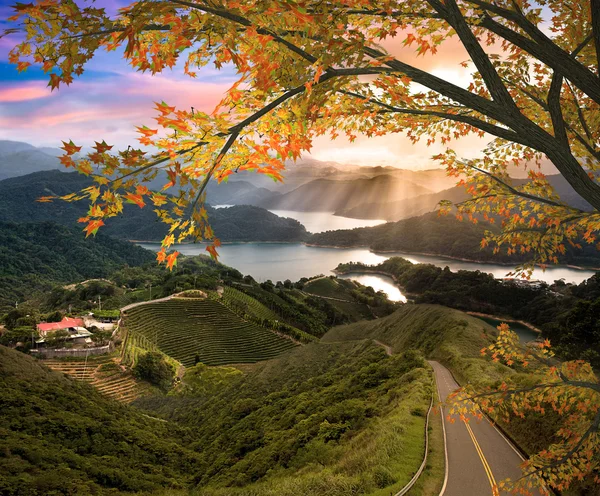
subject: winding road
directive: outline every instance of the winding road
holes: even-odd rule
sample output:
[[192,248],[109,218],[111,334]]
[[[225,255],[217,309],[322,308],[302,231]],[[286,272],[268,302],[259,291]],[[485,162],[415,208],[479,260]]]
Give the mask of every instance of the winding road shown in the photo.
[[[439,496],[482,496],[493,495],[492,487],[506,478],[517,480],[521,475],[520,465],[523,459],[511,443],[486,419],[479,421],[475,419],[468,423],[458,420],[454,423],[450,423],[443,418],[447,463],[446,478]],[[429,361],[434,371],[439,395],[442,403],[446,400],[447,396],[459,387],[448,369],[436,361]],[[508,495],[508,492],[501,492],[502,495]],[[534,491],[536,496],[541,493]]]

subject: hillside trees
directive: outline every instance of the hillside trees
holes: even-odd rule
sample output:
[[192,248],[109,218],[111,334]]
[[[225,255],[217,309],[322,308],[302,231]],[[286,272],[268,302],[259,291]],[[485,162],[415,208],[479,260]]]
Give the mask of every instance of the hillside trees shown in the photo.
[[[90,214],[82,219],[88,236],[123,210],[123,203],[154,206],[159,217],[171,226],[158,257],[172,267],[177,257],[165,251],[175,242],[189,236],[215,240],[203,203],[203,193],[210,178],[222,181],[238,170],[253,170],[279,180],[287,159],[295,159],[310,148],[314,136],[345,134],[352,139],[360,132],[369,136],[405,132],[411,139],[445,143],[469,135],[489,135],[492,140],[480,158],[463,161],[451,148],[437,157],[452,174],[460,174],[473,197],[458,205],[459,215],[503,219],[501,233],[488,233],[482,244],[492,243],[510,253],[520,251],[545,264],[570,243],[594,243],[600,224],[600,186],[596,174],[600,158],[598,118],[600,87],[598,68],[600,29],[598,0],[583,3],[577,0],[499,1],[474,0],[380,1],[370,0],[322,1],[226,1],[216,4],[193,0],[135,2],[112,17],[92,3],[81,7],[68,0],[53,0],[31,4],[16,4],[9,35],[19,34],[9,59],[21,70],[38,63],[49,73],[51,89],[70,84],[100,49],[122,49],[134,70],[158,73],[183,59],[185,73],[191,76],[211,62],[219,69],[232,64],[240,75],[212,114],[173,107],[164,102],[156,104],[158,128],[139,127],[141,145],[158,148],[157,154],[131,148],[118,152],[102,140],[83,160],[72,157],[81,147],[65,141],[62,163],[94,177],[96,185],[63,199],[90,199]],[[396,35],[422,55],[435,55],[440,44],[457,43],[467,52],[474,73],[466,89],[388,54],[379,44]],[[561,203],[544,176],[532,164],[547,157],[580,196],[592,206],[589,212]],[[159,168],[168,171],[167,189],[178,192],[173,199],[149,190],[143,183],[155,177]],[[505,171],[512,162],[528,167],[530,181],[514,186]],[[190,218],[185,215],[186,207],[193,209]]]
[[166,391],[170,388],[175,374],[173,366],[165,361],[163,355],[157,352],[147,352],[140,356],[137,362],[133,368],[134,375],[140,379],[148,381]]

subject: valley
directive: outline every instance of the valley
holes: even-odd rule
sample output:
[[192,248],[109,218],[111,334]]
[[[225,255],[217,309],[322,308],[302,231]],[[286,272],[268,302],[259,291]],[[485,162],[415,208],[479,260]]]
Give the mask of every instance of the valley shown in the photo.
[[[520,350],[535,350],[549,338],[559,360],[584,359],[598,368],[600,343],[594,318],[599,307],[598,256],[589,249],[566,251],[557,265],[535,270],[531,283],[504,279],[519,258],[493,254],[479,248],[483,227],[432,213],[441,198],[462,198],[442,170],[416,171],[310,163],[290,168],[290,182],[278,192],[262,179],[247,181],[244,175],[208,189],[207,213],[221,241],[218,262],[206,257],[206,243],[183,243],[172,246],[182,254],[171,272],[155,264],[155,253],[167,228],[155,222],[154,212],[127,204],[125,214],[109,220],[96,236],[85,241],[75,222],[88,208],[80,203],[39,204],[34,199],[47,194],[62,195],[89,186],[89,178],[48,169],[0,181],[0,316],[0,432],[5,434],[7,448],[0,453],[0,493],[12,496],[55,494],[138,494],[162,496],[328,496],[409,494],[413,496],[495,495],[495,482],[521,474],[512,442],[529,455],[558,442],[559,417],[533,415],[506,423],[503,416],[489,416],[512,441],[508,442],[486,420],[452,424],[436,412],[450,413],[452,392],[461,384],[485,390],[501,383],[531,384],[543,377],[540,366],[512,368],[480,353],[496,342],[503,322],[520,320],[540,329],[541,335],[522,325],[512,325]],[[574,484],[564,496],[598,495],[590,479]],[[383,200],[391,196],[399,198],[394,206]],[[41,330],[56,325],[56,333]]]

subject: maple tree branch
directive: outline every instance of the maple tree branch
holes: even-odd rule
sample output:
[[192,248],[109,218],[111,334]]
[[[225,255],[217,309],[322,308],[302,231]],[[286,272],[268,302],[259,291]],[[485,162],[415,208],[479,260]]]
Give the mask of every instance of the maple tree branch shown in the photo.
[[530,477],[546,470],[560,466],[565,463],[578,452],[589,437],[596,432],[600,431],[600,411],[599,411],[584,434],[581,437],[577,443],[573,447],[569,449],[565,455],[559,459],[547,464],[543,464],[534,471],[526,473],[517,480],[521,480],[527,477]]
[[380,106],[394,113],[402,113],[412,115],[429,116],[433,116],[467,124],[501,138],[519,143],[528,146],[525,137],[511,131],[468,115],[460,114],[454,114],[429,110],[425,110],[405,108],[400,108],[372,98],[367,98],[360,94],[349,91],[340,90],[339,92],[360,99],[367,100],[372,103]]
[[365,47],[364,50],[367,55],[373,58],[385,60],[384,64],[398,72],[404,74],[416,82],[440,94],[480,113],[491,117],[499,122],[503,122],[502,111],[501,107],[494,102],[471,92],[451,83],[432,74],[391,57],[387,54],[372,47]]
[[597,63],[597,69],[600,75],[600,0],[590,0],[591,16],[592,31],[596,53]]
[[542,203],[561,208],[567,208],[574,211],[582,213],[587,213],[577,208],[564,204],[559,203],[552,200],[540,197],[524,192],[519,191],[490,172],[475,166],[465,161],[460,161],[460,163],[489,177],[509,190],[513,195],[522,197],[533,201]]
[[517,106],[499,76],[489,57],[485,52],[467,23],[455,0],[446,0],[443,4],[438,0],[427,0],[430,5],[445,19],[456,32],[461,42],[467,51],[482,77],[493,99],[501,104],[505,107],[505,111],[515,115],[520,114]]
[[281,37],[276,33],[266,28],[254,26],[252,22],[246,18],[228,11],[216,8],[206,5],[202,5],[182,0],[167,0],[172,3],[202,11],[237,23],[247,27],[255,27],[257,33],[260,34],[270,36],[276,41],[284,45],[290,50],[303,58],[313,64],[317,62],[318,58],[309,53],[285,39]]
[[[122,26],[116,26],[112,28],[104,30],[78,34],[79,35],[72,35],[63,37],[62,39],[78,39],[90,36],[98,36],[110,34],[123,32],[128,27],[120,25]],[[169,31],[171,30],[170,26],[150,24],[143,27],[140,31]]]
[[567,85],[573,97],[577,110],[578,118],[587,138],[591,141],[593,138],[592,134],[589,128],[582,110],[577,97],[571,85],[567,81]]
[[[600,151],[594,148],[593,138],[584,117],[576,96],[569,82],[567,80],[567,84],[573,95],[578,112],[578,117],[588,139],[587,141],[572,125],[567,122],[565,122],[566,129],[572,133],[575,137],[586,149],[593,157],[600,161]],[[508,84],[528,97],[537,104],[545,111],[549,112],[549,104],[525,88],[509,82],[506,78],[502,79]]]
[[222,148],[210,169],[206,174],[202,182],[194,201],[191,206],[191,210],[194,210],[206,187],[215,170],[219,165],[226,154],[233,145],[237,139],[239,135],[239,130],[231,134],[225,143]]
[[570,151],[569,143],[561,107],[561,95],[563,80],[563,76],[556,72],[553,75],[547,99],[547,106],[552,122],[554,130],[554,134],[558,141],[562,146]]
[[564,387],[576,387],[586,389],[590,389],[597,392],[600,392],[600,384],[596,383],[580,381],[572,381],[567,379],[560,382],[537,384],[521,388],[508,389],[503,391],[499,390],[487,391],[468,396],[459,400],[462,402],[470,401],[482,398],[488,398],[492,396],[501,396],[511,398],[514,396],[541,389],[547,389],[547,390]]
[[527,52],[571,81],[581,90],[597,103],[600,104],[600,79],[585,66],[580,63],[569,53],[559,47],[543,34],[536,40],[528,38],[496,21],[490,16],[485,13],[481,20],[480,25],[509,42]]
[[[171,160],[171,157],[168,153],[166,156],[149,163],[131,172],[109,181],[108,184],[111,184],[117,181],[119,181],[127,177],[138,174],[143,171],[154,167],[160,164]],[[176,154],[181,155],[188,153],[204,145],[208,144],[208,142],[202,141],[197,143],[189,149],[177,151]]]

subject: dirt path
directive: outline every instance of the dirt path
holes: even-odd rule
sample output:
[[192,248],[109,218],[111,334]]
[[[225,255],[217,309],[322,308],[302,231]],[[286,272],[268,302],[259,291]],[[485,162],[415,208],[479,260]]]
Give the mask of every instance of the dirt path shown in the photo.
[[383,348],[388,356],[391,356],[393,353],[391,346],[385,344],[377,340],[373,340],[375,344]]

